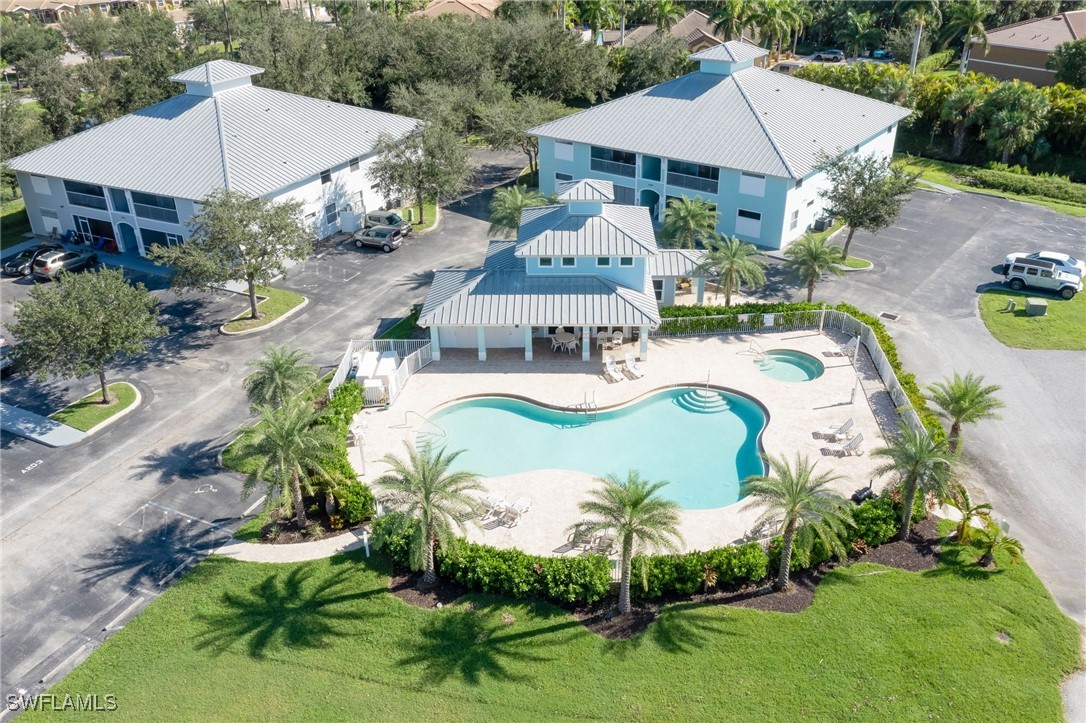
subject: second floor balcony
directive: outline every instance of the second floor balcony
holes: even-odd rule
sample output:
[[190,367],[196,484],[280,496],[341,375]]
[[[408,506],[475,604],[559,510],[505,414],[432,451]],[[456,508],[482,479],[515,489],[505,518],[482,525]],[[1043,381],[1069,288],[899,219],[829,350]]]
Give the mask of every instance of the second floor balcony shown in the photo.
[[667,183],[672,186],[676,186],[693,190],[705,193],[717,194],[718,190],[718,180],[669,171],[667,174]]
[[636,165],[630,164],[596,158],[591,158],[591,170],[618,176],[633,178],[636,174]]

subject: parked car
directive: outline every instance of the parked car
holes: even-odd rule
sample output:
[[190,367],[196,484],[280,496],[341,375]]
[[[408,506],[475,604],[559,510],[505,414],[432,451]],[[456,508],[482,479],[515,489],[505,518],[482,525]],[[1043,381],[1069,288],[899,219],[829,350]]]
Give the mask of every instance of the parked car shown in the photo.
[[772,69],[773,71],[785,74],[791,75],[808,63],[802,60],[789,60],[777,63]]
[[364,224],[365,228],[382,227],[386,226],[396,228],[399,232],[399,234],[405,236],[410,234],[412,230],[412,224],[404,219],[397,213],[392,211],[381,210],[366,214]]
[[62,246],[58,244],[42,244],[23,251],[3,264],[2,271],[5,275],[18,276],[29,276],[32,271],[32,265],[35,259],[46,252],[63,250]]
[[6,377],[15,370],[15,365],[14,350],[10,338],[6,332],[0,332],[0,377]]
[[836,63],[837,62],[841,62],[845,60],[845,55],[843,51],[834,49],[821,51],[812,56],[812,60],[816,61]]
[[379,248],[386,254],[402,246],[402,236],[397,228],[390,226],[379,226],[361,230],[354,234],[353,241],[356,247],[361,248],[368,246]]
[[1082,288],[1082,276],[1064,272],[1052,262],[1038,259],[1020,258],[1010,263],[1005,275],[1008,286],[1015,291],[1020,291],[1027,287],[1039,289],[1057,294],[1067,300],[1072,299]]
[[893,55],[889,50],[885,49],[877,49],[872,51],[871,56],[873,59],[884,60],[889,60],[893,59]]
[[56,279],[61,272],[73,272],[93,267],[98,264],[98,257],[94,249],[86,248],[77,250],[67,250],[63,249],[43,254],[33,261],[32,272],[36,280]]
[[1063,253],[1048,251],[1041,251],[1028,255],[1024,252],[1015,252],[1007,255],[1004,262],[1003,273],[1007,275],[1010,265],[1017,259],[1041,260],[1051,262],[1061,271],[1082,277],[1086,275],[1086,262]]

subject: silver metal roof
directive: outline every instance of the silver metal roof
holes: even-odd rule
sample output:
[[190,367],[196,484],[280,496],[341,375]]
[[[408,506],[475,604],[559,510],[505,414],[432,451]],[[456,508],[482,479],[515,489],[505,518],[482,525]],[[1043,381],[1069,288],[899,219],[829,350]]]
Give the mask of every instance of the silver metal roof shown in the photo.
[[419,320],[421,326],[469,326],[556,325],[655,326],[661,320],[654,295],[637,291],[596,276],[526,275],[523,271],[470,269],[466,270],[438,270],[424,303]]
[[735,62],[740,62],[752,60],[768,55],[768,51],[756,45],[732,40],[689,55],[690,60],[705,60]]
[[176,82],[189,82],[213,84],[257,75],[264,72],[263,68],[221,59],[217,59],[171,76],[169,80]]
[[490,241],[482,267],[489,270],[512,269],[518,269],[522,270],[526,268],[525,259],[516,257],[516,241]]
[[557,199],[562,202],[579,201],[594,201],[611,202],[615,200],[613,182],[591,179],[583,179],[561,182],[557,188]]
[[648,259],[648,272],[653,277],[704,276],[696,270],[705,258],[705,252],[701,250],[671,249],[661,249],[658,253]]
[[565,205],[527,208],[523,210],[518,235],[517,256],[646,256],[656,253],[657,247],[649,209],[645,207],[602,203],[601,215],[576,215]]
[[752,66],[726,76],[698,71],[528,130],[535,135],[773,176],[795,178],[806,176],[816,168],[821,153],[835,155],[877,135],[910,114],[908,109]]
[[415,119],[247,85],[206,96],[183,94],[11,159],[10,166],[18,171],[199,201],[218,189],[227,188],[254,196],[267,195],[355,157],[371,154],[382,131],[398,138],[410,133],[418,123]]

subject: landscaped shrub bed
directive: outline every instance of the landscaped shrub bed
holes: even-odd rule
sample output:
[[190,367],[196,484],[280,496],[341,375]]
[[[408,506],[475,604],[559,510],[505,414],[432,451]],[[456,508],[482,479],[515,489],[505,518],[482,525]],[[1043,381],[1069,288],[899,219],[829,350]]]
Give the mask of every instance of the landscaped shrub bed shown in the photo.
[[1066,177],[1048,174],[1031,175],[1023,169],[1018,170],[991,168],[971,168],[963,173],[965,178],[978,186],[1012,193],[1042,197],[1086,205],[1086,184],[1075,184]]
[[674,555],[657,555],[634,558],[632,565],[633,579],[631,583],[631,597],[643,599],[653,599],[662,597],[685,596],[704,591],[709,587],[738,585],[757,582],[766,577],[768,561],[766,553],[758,543],[752,542],[747,544]]

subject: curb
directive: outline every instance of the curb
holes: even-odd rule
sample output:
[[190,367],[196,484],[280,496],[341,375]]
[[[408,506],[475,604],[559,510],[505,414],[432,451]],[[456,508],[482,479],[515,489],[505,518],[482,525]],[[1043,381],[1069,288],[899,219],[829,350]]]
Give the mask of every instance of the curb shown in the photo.
[[431,227],[425,230],[416,232],[412,229],[411,237],[424,236],[436,231],[440,228],[443,218],[442,210],[440,204],[435,204],[435,210],[434,221]]
[[846,273],[867,272],[872,271],[876,268],[873,262],[868,261],[869,266],[862,268],[855,268],[849,267],[842,265],[837,265],[837,268]]
[[235,332],[225,331],[225,324],[219,327],[219,333],[228,336],[243,336],[258,333],[274,327],[288,320],[309,305],[309,298],[304,296],[302,303],[287,312],[276,319],[264,325],[250,329]]
[[136,393],[136,397],[133,403],[121,411],[87,430],[84,434],[88,437],[107,427],[140,408],[142,401],[142,395],[138,387],[131,383],[123,380],[121,383],[125,384],[132,388]]

